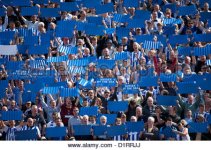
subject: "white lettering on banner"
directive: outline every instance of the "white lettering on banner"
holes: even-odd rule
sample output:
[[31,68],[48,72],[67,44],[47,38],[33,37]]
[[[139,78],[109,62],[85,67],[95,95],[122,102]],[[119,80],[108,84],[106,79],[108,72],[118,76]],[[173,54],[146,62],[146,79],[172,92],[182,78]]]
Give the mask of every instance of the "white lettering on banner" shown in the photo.
[[101,78],[97,80],[96,83],[99,84],[115,84],[116,83],[116,79],[110,78]]
[[134,91],[132,92],[139,90],[139,86],[136,84],[125,84],[123,87],[123,91]]
[[0,45],[0,55],[16,55],[18,52],[17,45]]

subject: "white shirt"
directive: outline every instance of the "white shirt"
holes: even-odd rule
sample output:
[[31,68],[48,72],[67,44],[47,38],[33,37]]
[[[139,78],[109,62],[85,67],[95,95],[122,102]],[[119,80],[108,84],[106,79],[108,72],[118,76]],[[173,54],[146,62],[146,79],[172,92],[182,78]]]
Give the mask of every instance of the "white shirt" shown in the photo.
[[33,21],[29,21],[25,19],[24,20],[25,25],[26,24],[28,29],[33,29],[38,30],[38,27],[39,21],[37,21],[34,23],[31,22]]
[[47,127],[55,127],[56,125],[56,123],[52,121],[51,121],[47,123]]

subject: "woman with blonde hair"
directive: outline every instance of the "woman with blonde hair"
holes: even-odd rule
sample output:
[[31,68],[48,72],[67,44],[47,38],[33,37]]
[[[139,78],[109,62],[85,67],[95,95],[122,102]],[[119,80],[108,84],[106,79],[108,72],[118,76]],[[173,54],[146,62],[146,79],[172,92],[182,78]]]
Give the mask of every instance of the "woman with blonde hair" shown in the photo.
[[182,120],[181,121],[178,125],[178,127],[179,131],[173,130],[173,133],[174,131],[177,135],[178,133],[178,140],[183,141],[190,141],[190,137],[188,133],[188,128],[186,127],[187,123],[184,119]]
[[106,109],[102,106],[102,100],[100,98],[96,98],[95,102],[95,106],[99,107],[98,108],[98,113],[103,114],[107,113]]

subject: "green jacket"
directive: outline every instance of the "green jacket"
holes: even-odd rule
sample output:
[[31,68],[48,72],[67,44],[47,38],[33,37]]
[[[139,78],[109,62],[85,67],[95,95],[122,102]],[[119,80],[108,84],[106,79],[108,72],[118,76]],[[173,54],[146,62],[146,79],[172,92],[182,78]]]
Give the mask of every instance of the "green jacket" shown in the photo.
[[199,106],[200,103],[204,103],[204,100],[200,94],[198,94],[195,99],[195,102],[192,104],[190,104],[184,100],[184,98],[179,95],[178,98],[179,103],[182,108],[184,111],[185,114],[187,111],[187,110],[191,110],[193,115],[197,110]]

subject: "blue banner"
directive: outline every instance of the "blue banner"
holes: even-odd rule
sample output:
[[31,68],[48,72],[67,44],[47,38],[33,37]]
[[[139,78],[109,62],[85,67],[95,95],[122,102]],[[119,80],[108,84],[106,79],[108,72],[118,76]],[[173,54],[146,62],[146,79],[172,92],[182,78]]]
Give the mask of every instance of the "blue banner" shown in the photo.
[[114,7],[113,3],[109,3],[107,4],[101,5],[97,5],[95,6],[96,14],[102,14],[110,12],[110,13],[114,11]]
[[48,4],[48,0],[33,0],[33,3],[36,4]]
[[61,137],[65,137],[67,133],[67,128],[65,127],[47,127],[45,131],[45,134],[46,138]]
[[76,74],[77,73],[82,74],[86,73],[86,71],[84,67],[71,67],[71,65],[68,69],[68,72],[72,74]]
[[113,69],[115,66],[115,60],[100,59],[99,59],[97,61],[97,67],[100,69]]
[[24,16],[29,16],[38,15],[38,11],[39,11],[38,7],[22,7],[21,10],[21,15]]
[[125,94],[138,94],[140,92],[139,89],[139,85],[137,84],[124,84],[122,90],[124,95]]
[[117,126],[111,126],[107,128],[107,135],[110,137],[112,137],[120,135],[125,135],[126,133],[126,129],[125,125],[119,125]]
[[197,82],[197,83],[201,89],[202,90],[211,90],[211,80],[200,80],[198,81]]
[[177,82],[176,84],[178,88],[178,91],[177,92],[181,94],[186,94],[197,93],[198,91],[198,87],[196,83],[197,82]]
[[128,37],[130,30],[126,28],[119,27],[117,28],[116,29],[116,35],[117,35],[119,40],[123,37]]
[[157,95],[157,103],[158,105],[171,106],[176,106],[177,96],[163,96],[159,95],[158,97]]
[[[211,38],[209,34],[195,34],[193,35],[194,39],[194,42],[211,42]],[[211,46],[209,45],[211,44],[207,45],[205,46]]]
[[69,54],[77,54],[78,50],[78,48],[76,47],[64,46],[60,46],[58,49],[58,51],[66,54],[66,55]]
[[78,11],[79,9],[79,7],[76,2],[62,2],[61,4],[60,2],[60,6],[59,10],[62,11]]
[[80,136],[85,135],[91,135],[91,125],[73,125],[73,129],[74,133],[75,136],[79,136],[80,134]]
[[115,55],[115,60],[127,60],[128,58],[128,53],[126,52],[117,52]]
[[150,11],[142,10],[135,10],[135,16],[132,18],[136,19],[140,19],[141,18],[143,20],[150,20],[151,14],[151,12]]
[[38,137],[37,130],[35,129],[31,130],[29,130],[17,131],[15,133],[15,140],[19,140],[18,141],[20,140],[22,141],[31,140],[37,140]]
[[96,87],[115,87],[117,83],[116,78],[98,78],[96,81]]
[[18,110],[20,111],[1,111],[1,120],[22,120],[23,119],[22,116],[22,111]]
[[61,88],[60,91],[60,96],[63,97],[74,97],[79,96],[79,89],[77,88]]
[[121,111],[125,112],[128,108],[128,101],[108,101],[108,106],[107,106],[109,111],[112,112],[117,112]]
[[98,107],[96,106],[93,106],[89,107],[81,107],[79,112],[80,116],[86,115],[91,116],[97,116],[98,112]]
[[1,17],[5,16],[6,12],[5,14],[6,10],[4,8],[0,8],[0,15]]
[[202,55],[209,56],[207,55],[211,54],[211,45],[207,45],[204,47],[194,47],[194,55],[197,56],[204,56]]
[[176,133],[173,132],[171,127],[167,127],[169,126],[165,127],[162,131],[163,136],[164,134],[165,139],[174,138],[176,139]]
[[24,6],[31,6],[31,1],[29,0],[17,0],[19,1],[16,0],[12,0],[10,4],[13,6],[19,6],[17,7]]
[[144,122],[143,121],[139,121],[137,122],[126,122],[126,127],[128,132],[138,132],[143,131],[144,127]]
[[111,34],[115,33],[116,29],[114,28],[105,28],[105,33],[107,34]]
[[36,46],[30,46],[28,52],[28,54],[34,54],[38,55],[43,54],[48,54],[49,50],[48,48],[50,48],[46,45],[40,45]]
[[24,42],[23,40],[24,45],[30,45],[32,47],[37,47],[34,45],[38,45],[39,41],[39,36],[24,36]]
[[66,55],[62,56],[54,57],[48,57],[47,62],[60,62],[67,61],[68,60],[68,56]]
[[103,36],[105,33],[105,27],[103,26],[98,26],[91,24],[86,24],[84,28],[86,34],[89,35],[94,35],[94,36],[98,35],[101,36],[99,35]]
[[30,60],[29,63],[30,67],[33,68],[38,68],[36,69],[41,68],[45,68],[46,66],[46,64],[45,59],[40,59],[42,60]]
[[125,7],[135,7],[135,8],[139,7],[139,0],[124,0],[123,5]]
[[144,43],[146,41],[152,41],[154,36],[152,35],[137,35],[133,37],[134,40],[139,43]]
[[178,53],[179,55],[190,56],[191,55],[192,47],[178,47]]
[[156,86],[158,85],[157,81],[158,83],[158,77],[156,76],[154,77],[141,77],[139,84],[139,86],[143,87]]
[[100,126],[95,126],[91,127],[93,128],[93,133],[95,136],[106,135],[107,130],[107,126],[106,125],[104,126],[98,125]]
[[89,63],[88,59],[78,59],[76,60],[71,60],[67,61],[68,66],[79,66],[77,67],[87,66]]
[[163,29],[163,34],[168,36],[171,35],[175,35],[175,31],[176,27],[174,26],[164,26]]
[[8,70],[14,71],[17,70],[22,69],[24,65],[24,62],[22,61],[9,61],[6,63],[6,67],[4,67]]
[[159,49],[162,45],[162,43],[160,42],[149,41],[145,41],[143,44],[143,48],[146,49],[150,50],[153,49]]
[[208,114],[207,120],[210,126],[211,124],[211,113],[209,116]]
[[40,8],[41,17],[59,17],[59,12],[58,14],[59,9],[57,8]]
[[128,22],[129,18],[130,20],[130,15],[114,14],[113,19],[113,21],[121,23]]
[[211,12],[200,12],[200,21],[205,21],[210,18],[211,18]]
[[44,87],[43,92],[43,94],[58,94],[59,92],[59,87]]
[[171,18],[164,18],[163,20],[163,24],[166,25],[171,25],[178,24],[182,24],[182,20],[181,19]]
[[94,16],[90,16],[86,18],[88,23],[92,23],[96,25],[104,25],[102,23],[103,17],[101,16],[96,16],[98,17]]
[[177,80],[177,75],[175,74],[167,74],[161,73],[160,76],[160,81],[163,82],[176,82]]
[[145,26],[145,20],[141,18],[142,19],[138,18],[140,19],[131,19],[127,21],[129,21],[128,24],[127,28],[144,28]]
[[188,124],[188,132],[191,133],[207,133],[208,131],[208,123],[206,122],[204,123],[192,122]]
[[172,46],[176,46],[178,44],[187,44],[188,42],[188,36],[186,35],[174,35],[169,37],[169,41],[168,41]]
[[56,31],[56,33],[55,31],[57,37],[72,37],[73,35],[73,31],[75,27],[75,23],[71,21],[59,21],[57,24]]
[[101,4],[101,0],[84,0],[82,1],[83,7],[90,8],[94,8],[97,6],[95,5],[100,5]]
[[179,11],[178,15],[180,16],[193,15],[197,14],[197,9],[195,5],[191,5],[189,6],[182,6],[178,7],[178,13]]
[[30,102],[35,103],[36,97],[36,93],[24,91],[22,95],[22,103],[24,104],[28,102],[28,101],[32,101]]

